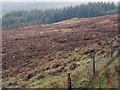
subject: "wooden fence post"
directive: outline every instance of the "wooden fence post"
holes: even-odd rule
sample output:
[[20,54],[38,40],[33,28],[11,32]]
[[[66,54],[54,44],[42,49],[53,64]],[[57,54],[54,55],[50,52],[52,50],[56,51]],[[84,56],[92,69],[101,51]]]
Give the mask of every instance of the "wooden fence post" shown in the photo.
[[92,59],[93,57],[93,74],[95,74],[95,56],[94,53]]
[[110,53],[111,56],[111,61],[112,59],[112,40],[110,44],[111,54]]
[[71,90],[71,83],[70,72],[66,73],[68,74],[68,90]]

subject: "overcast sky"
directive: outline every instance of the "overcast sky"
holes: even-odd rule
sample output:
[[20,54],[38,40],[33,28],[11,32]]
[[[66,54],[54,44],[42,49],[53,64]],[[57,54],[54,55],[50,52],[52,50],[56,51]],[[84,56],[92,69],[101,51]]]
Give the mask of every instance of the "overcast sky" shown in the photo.
[[100,1],[107,2],[116,2],[120,1],[120,0],[0,0],[3,2],[102,2]]

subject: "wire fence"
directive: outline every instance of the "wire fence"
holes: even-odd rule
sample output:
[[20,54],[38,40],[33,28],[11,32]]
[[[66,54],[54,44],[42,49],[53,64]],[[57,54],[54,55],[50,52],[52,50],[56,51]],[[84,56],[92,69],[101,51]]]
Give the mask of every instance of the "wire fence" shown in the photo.
[[[90,83],[91,84],[95,78],[96,80],[98,76],[102,73],[103,73],[103,69],[98,75],[94,73],[96,73],[96,69],[95,71],[96,67],[95,68],[96,64],[95,66],[96,62],[96,61],[100,61],[98,60],[95,60],[95,55],[94,53],[92,57],[93,63],[92,61],[93,65],[92,63],[92,70],[91,68],[86,70],[86,68],[81,71],[77,70],[77,71],[69,73],[71,72],[68,72],[67,74],[67,78],[66,76],[63,80],[63,77],[61,81],[60,79],[57,83],[63,82],[61,83],[64,85],[61,85],[65,87],[63,88],[68,88],[69,90],[73,87],[75,87],[77,83],[75,82],[80,82],[81,84],[80,88],[81,86],[81,88],[85,86],[88,87]],[[104,70],[105,68],[106,67],[111,63],[112,63],[113,60],[114,62],[113,53],[113,40],[111,40],[110,45],[110,51],[108,51],[106,55],[110,56],[110,59],[106,65],[104,65]],[[54,84],[52,85],[56,88]],[[118,49],[114,49],[114,51],[116,50]],[[87,71],[87,75],[86,77],[86,73]],[[98,55],[101,56],[103,55]],[[99,49],[98,51],[100,51]],[[104,59],[104,56],[103,57]]]

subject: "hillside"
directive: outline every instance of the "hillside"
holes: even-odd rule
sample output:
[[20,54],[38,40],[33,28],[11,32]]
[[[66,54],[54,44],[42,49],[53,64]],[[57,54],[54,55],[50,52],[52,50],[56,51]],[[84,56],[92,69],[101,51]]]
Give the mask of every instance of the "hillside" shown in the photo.
[[[120,41],[118,37],[118,15],[116,14],[113,15],[109,15],[100,17],[88,18],[75,18],[56,23],[43,25],[39,25],[29,26],[22,28],[6,31],[2,31],[2,44],[3,52],[2,50],[3,74],[3,87],[10,87],[14,88],[19,87],[36,87],[34,88],[43,87],[54,87],[55,84],[57,88],[58,87],[66,87],[66,83],[67,81],[66,80],[63,86],[63,82],[67,75],[66,74],[68,70],[70,72],[75,75],[72,79],[73,86],[79,88],[80,86],[79,84],[77,87],[76,83],[79,79],[74,78],[75,76],[80,77],[79,76],[84,73],[87,74],[87,71],[92,70],[92,60],[91,55],[94,54],[96,58],[96,70],[97,72],[101,72],[106,64],[107,66],[110,61],[110,43],[112,39],[113,41],[113,55],[114,59],[111,63],[118,60],[117,53],[118,53],[117,49],[118,47],[117,42]],[[118,87],[116,86],[110,86],[113,87]]]
[[[4,15],[3,14],[2,21],[2,31],[7,30],[15,29],[28,26],[35,25],[49,24],[58,22],[74,18],[84,18],[97,17],[106,15],[117,14],[118,12],[118,6],[114,4],[116,3],[110,2],[112,3],[106,2],[98,2],[92,3],[94,2],[91,2],[87,3],[82,3],[84,4],[76,3],[55,3],[37,3],[32,3],[31,2],[31,6],[29,6],[30,4],[24,2],[22,7],[20,3],[11,5],[10,6],[13,7],[20,4],[20,7],[23,8],[24,8],[24,6],[28,7],[29,11],[24,9],[24,10],[17,11],[13,11]],[[42,8],[41,4],[44,7],[49,7],[49,8],[49,10],[42,10],[37,9],[35,10],[31,10],[30,7],[35,6],[38,6]],[[57,8],[56,10],[56,6],[58,7],[62,5],[67,7],[61,8]],[[71,4],[74,6],[69,6]],[[8,7],[10,5],[6,6]],[[79,4],[81,5],[76,5]],[[50,7],[48,6],[52,6]],[[17,9],[16,7],[15,9]],[[55,8],[52,8],[53,7]]]

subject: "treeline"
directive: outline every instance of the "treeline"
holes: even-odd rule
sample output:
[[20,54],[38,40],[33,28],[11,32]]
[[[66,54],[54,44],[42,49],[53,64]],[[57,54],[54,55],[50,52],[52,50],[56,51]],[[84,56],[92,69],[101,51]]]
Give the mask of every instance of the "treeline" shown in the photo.
[[94,3],[96,2],[92,3],[91,2],[87,4],[81,4],[77,6],[73,7],[69,7],[58,9],[44,10],[46,11],[38,10],[27,11],[21,10],[23,11],[14,11],[10,13],[5,14],[2,19],[2,30],[8,30],[22,27],[30,25],[37,25],[44,24],[48,24],[61,21],[63,20],[70,19],[75,17],[80,18],[85,18],[101,16],[106,15],[118,13],[117,11],[118,7],[118,6],[113,3],[105,2],[100,2]]

